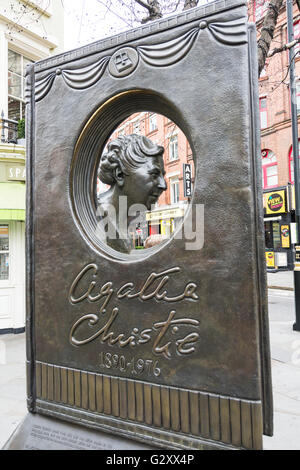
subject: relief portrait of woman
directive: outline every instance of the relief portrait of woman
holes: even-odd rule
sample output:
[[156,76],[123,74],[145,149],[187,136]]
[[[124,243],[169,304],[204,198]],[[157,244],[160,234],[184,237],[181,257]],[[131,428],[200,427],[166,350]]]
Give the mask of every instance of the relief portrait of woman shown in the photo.
[[[150,210],[158,200],[163,191],[167,190],[163,157],[164,149],[143,135],[132,134],[132,135],[121,136],[108,143],[107,147],[100,159],[98,174],[100,181],[105,184],[110,185],[109,189],[98,197],[97,215],[100,220],[97,227],[98,235],[108,246],[122,253],[130,253],[132,245],[129,235],[129,226],[137,216],[137,212]],[[135,206],[138,205],[138,210],[133,210]]]

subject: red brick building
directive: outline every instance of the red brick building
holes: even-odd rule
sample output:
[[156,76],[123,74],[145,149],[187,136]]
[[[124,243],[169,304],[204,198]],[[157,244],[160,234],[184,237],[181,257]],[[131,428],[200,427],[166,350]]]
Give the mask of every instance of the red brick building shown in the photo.
[[[289,69],[289,56],[287,51],[275,54],[272,58],[267,59],[265,68],[259,79],[259,103],[261,123],[261,142],[263,173],[263,185],[264,189],[269,189],[274,187],[287,185],[288,182],[293,183],[293,171],[291,163],[291,148],[292,142],[290,96],[288,67]],[[286,7],[285,1],[279,15],[273,40],[271,46],[271,50],[282,46],[287,43],[287,30]],[[263,0],[259,0],[250,4],[250,21],[255,21],[259,35],[268,2]],[[295,38],[300,38],[300,13],[295,2],[294,4],[294,30]],[[300,55],[296,53],[295,60],[295,75],[300,78]],[[300,80],[296,85],[299,92],[297,103],[300,114]],[[295,53],[300,50],[300,43],[295,48]]]
[[[264,192],[265,226],[266,255],[267,265],[270,270],[285,269],[294,269],[294,244],[296,240],[294,234],[294,217],[293,186],[294,180],[292,145],[292,136],[289,73],[289,55],[288,50],[277,54],[267,59],[265,67],[259,78],[259,105],[261,132],[262,181]],[[288,42],[287,29],[286,3],[284,2],[279,14],[274,36],[270,50],[281,47]],[[264,0],[253,0],[249,5],[249,20],[256,23],[258,38],[269,1]],[[295,85],[297,89],[297,102],[298,116],[300,112],[300,43],[295,48],[295,76],[298,77]],[[300,37],[300,13],[294,1],[293,13],[294,23],[294,33],[295,39]]]

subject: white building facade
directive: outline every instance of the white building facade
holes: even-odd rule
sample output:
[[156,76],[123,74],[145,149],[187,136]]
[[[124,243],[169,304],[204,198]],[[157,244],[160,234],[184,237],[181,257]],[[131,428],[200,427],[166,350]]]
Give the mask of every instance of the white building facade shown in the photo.
[[18,333],[24,331],[25,327],[25,221],[26,213],[25,208],[26,178],[25,163],[26,159],[25,146],[25,141],[23,133],[25,113],[24,89],[26,65],[54,54],[60,53],[63,49],[64,19],[63,3],[59,0],[0,0],[0,181],[0,334],[7,333]]

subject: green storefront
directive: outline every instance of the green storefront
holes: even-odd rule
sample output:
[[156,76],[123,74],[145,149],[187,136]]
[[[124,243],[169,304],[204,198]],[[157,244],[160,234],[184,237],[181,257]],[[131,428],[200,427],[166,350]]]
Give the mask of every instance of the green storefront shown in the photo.
[[18,145],[6,144],[2,143],[0,146],[0,334],[11,332],[16,333],[24,331],[25,323],[25,147]]

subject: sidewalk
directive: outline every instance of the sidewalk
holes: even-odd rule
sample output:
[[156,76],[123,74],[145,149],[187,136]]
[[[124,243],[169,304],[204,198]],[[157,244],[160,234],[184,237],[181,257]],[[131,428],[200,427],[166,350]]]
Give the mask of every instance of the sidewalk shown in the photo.
[[282,272],[272,273],[267,273],[267,283],[269,288],[273,288],[285,290],[294,290],[294,275],[293,271],[280,271]]
[[[300,332],[293,331],[292,327],[294,320],[294,296],[292,290],[269,289],[269,311],[273,386],[274,402],[274,437],[263,436],[264,450],[300,450]],[[25,362],[25,334],[18,335],[6,335],[0,336],[0,450],[27,412],[26,407]],[[283,274],[284,285],[279,287],[289,287],[288,283],[290,278],[289,273],[271,274],[272,283],[278,283],[277,279]]]
[[293,291],[274,289],[268,289],[269,311],[270,338],[271,348],[271,358],[273,393],[274,411],[274,433],[273,437],[264,436],[263,441],[265,450],[300,450],[300,332],[293,331],[293,324],[295,320],[295,312],[294,295]]
[[25,359],[26,355],[25,350],[25,333],[17,335],[6,335],[0,336],[0,450],[27,412],[26,397],[26,378]]

